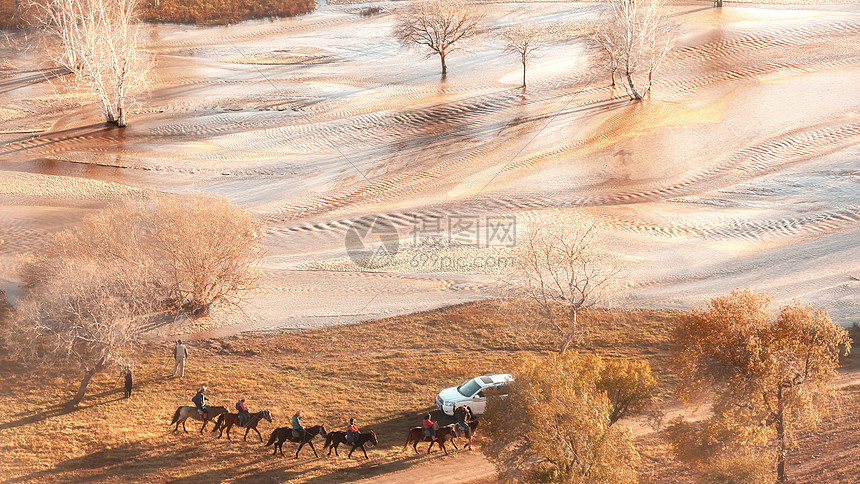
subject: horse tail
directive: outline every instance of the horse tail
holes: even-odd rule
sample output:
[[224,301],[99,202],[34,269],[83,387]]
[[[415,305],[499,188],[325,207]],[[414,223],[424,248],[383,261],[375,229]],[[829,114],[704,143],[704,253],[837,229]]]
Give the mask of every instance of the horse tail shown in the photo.
[[212,431],[213,433],[218,430],[219,430],[220,426],[224,423],[224,414],[220,414]]
[[410,429],[410,431],[408,434],[407,440],[403,447],[404,448],[400,451],[402,452],[406,450],[410,442],[412,442],[413,439],[412,434],[413,433]]
[[181,410],[182,406],[178,407],[174,414],[172,421],[170,425],[177,423],[180,417]]
[[273,431],[267,444],[263,445],[265,446],[269,446],[273,444],[276,440],[277,430],[276,430],[274,431]]
[[333,432],[331,432],[326,435],[326,440],[323,449],[324,452],[332,443],[333,437]]

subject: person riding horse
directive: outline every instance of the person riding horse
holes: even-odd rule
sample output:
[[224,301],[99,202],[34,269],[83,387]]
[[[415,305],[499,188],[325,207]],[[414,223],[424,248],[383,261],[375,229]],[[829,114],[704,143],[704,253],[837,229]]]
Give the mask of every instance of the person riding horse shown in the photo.
[[245,402],[245,398],[243,395],[236,404],[236,408],[238,415],[238,419],[240,427],[245,427],[245,426],[251,418],[251,414]]
[[199,413],[206,419],[207,410],[208,404],[212,403],[205,396],[206,387],[202,385],[193,398],[191,399],[197,408],[198,413]]
[[354,422],[354,418],[350,418],[350,419],[346,427],[345,436],[345,442],[348,444],[352,444],[357,441],[359,435],[359,431],[357,427]]
[[301,420],[304,416],[299,409],[292,417],[291,424],[292,422],[292,434],[294,438],[300,438],[304,436],[305,432],[305,428],[301,424]]
[[438,429],[438,424],[432,421],[430,413],[426,415],[422,423],[423,430],[426,437],[432,438],[432,441],[436,441],[436,432]]

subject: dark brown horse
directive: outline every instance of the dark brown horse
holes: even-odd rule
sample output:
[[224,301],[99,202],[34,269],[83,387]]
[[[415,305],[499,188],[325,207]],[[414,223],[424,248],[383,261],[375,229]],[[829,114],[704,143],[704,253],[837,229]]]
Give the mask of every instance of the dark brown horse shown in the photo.
[[446,426],[451,428],[451,442],[455,448],[458,448],[454,439],[462,437],[467,439],[467,443],[464,449],[467,448],[471,451],[471,440],[480,422],[476,419],[467,422],[468,426],[468,429],[464,429],[456,423]]
[[[235,425],[240,427],[238,414],[228,412],[219,416],[214,428],[211,432],[220,431],[218,438],[226,431],[229,440],[231,440],[230,433],[231,428]],[[272,423],[272,419],[268,409],[252,414],[245,426],[246,429],[243,440],[247,440],[248,432],[253,429],[258,435],[262,443],[263,440],[259,431],[256,427],[259,422],[264,419]]]
[[330,456],[332,449],[338,457],[338,453],[337,449],[340,444],[348,445],[352,447],[347,457],[350,458],[353,451],[359,448],[363,451],[366,459],[368,458],[364,445],[368,443],[374,445],[378,445],[378,441],[375,433],[372,431],[365,433],[360,433],[355,442],[351,443],[346,441],[346,432],[337,431],[326,433],[326,441],[323,450],[329,447],[328,456]]
[[186,433],[188,432],[185,426],[185,420],[189,418],[202,421],[204,422],[200,430],[201,435],[209,420],[210,420],[221,414],[229,412],[226,406],[211,406],[207,407],[206,416],[200,415],[195,406],[179,406],[174,414],[171,425],[175,424],[174,433],[178,431],[178,426],[181,422]]
[[436,431],[436,439],[435,441],[430,437],[425,436],[423,427],[415,427],[409,431],[408,438],[401,452],[406,450],[409,444],[412,443],[413,448],[418,455],[417,446],[418,442],[428,442],[432,443],[428,449],[429,454],[434,443],[438,443],[447,456],[448,452],[445,446],[445,442],[453,438],[451,427],[442,427]]
[[313,451],[315,456],[318,457],[318,455],[311,440],[317,435],[327,436],[326,430],[323,425],[319,425],[306,428],[300,437],[293,437],[293,431],[291,427],[283,427],[277,428],[273,431],[269,440],[265,447],[274,444],[274,450],[273,455],[275,455],[280,451],[281,456],[284,456],[282,448],[283,443],[287,441],[296,442],[300,444],[296,452],[296,458],[298,458],[299,451],[307,443]]

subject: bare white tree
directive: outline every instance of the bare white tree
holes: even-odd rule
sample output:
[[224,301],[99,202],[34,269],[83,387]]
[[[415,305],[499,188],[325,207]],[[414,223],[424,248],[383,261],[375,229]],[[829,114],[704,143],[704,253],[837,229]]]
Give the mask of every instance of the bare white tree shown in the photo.
[[523,67],[523,82],[522,87],[526,88],[526,73],[527,65],[531,58],[535,49],[542,39],[542,31],[531,22],[527,22],[504,29],[504,51],[512,54],[517,55]]
[[181,308],[196,316],[207,314],[213,306],[241,306],[258,285],[261,278],[259,262],[263,252],[261,230],[258,223],[245,211],[221,197],[194,195],[186,197],[172,197],[162,195],[153,197],[153,206],[146,214],[145,224],[152,239],[152,251],[164,273],[163,280],[169,289],[169,298]]
[[428,56],[438,55],[441,61],[443,77],[447,72],[446,57],[452,52],[462,47],[466,41],[477,36],[482,32],[483,16],[472,7],[459,0],[412,0],[409,8],[398,12],[394,32],[395,38],[408,48],[425,48]]
[[84,372],[77,392],[68,405],[75,406],[82,400],[92,377],[122,359],[136,337],[135,320],[156,309],[158,305],[157,288],[150,278],[143,277],[146,268],[76,257],[56,261],[51,279],[31,290],[19,305],[5,337],[11,352],[20,358],[60,366],[68,362]]
[[184,197],[156,195],[147,200],[133,200],[113,205],[89,216],[76,226],[54,235],[37,251],[29,255],[21,266],[28,288],[10,323],[0,325],[4,342],[19,358],[58,364],[72,362],[84,375],[78,392],[70,404],[80,403],[92,377],[120,359],[136,338],[143,319],[184,312],[199,316],[218,304],[238,305],[260,281],[258,263],[262,248],[259,226],[249,215],[223,198],[199,195]]
[[613,86],[615,84],[614,75],[618,73],[631,97],[639,101],[651,90],[653,75],[661,65],[672,45],[671,29],[664,10],[662,0],[611,0],[604,15],[596,24],[589,38],[600,54],[601,62],[611,73]]
[[127,110],[135,95],[145,90],[151,62],[138,47],[138,24],[136,14],[139,0],[29,0],[30,5],[36,13],[37,24],[52,38],[53,44],[45,50],[53,61],[73,74],[75,82],[88,86],[97,99],[107,122],[122,127],[126,125]]
[[562,340],[558,352],[563,353],[572,345],[580,341],[583,333],[577,314],[583,309],[594,305],[607,295],[622,268],[620,260],[602,248],[596,224],[575,218],[567,218],[556,222],[531,221],[529,230],[521,240],[516,253],[516,272],[512,280],[515,293],[534,300],[540,305],[545,320],[557,333]]

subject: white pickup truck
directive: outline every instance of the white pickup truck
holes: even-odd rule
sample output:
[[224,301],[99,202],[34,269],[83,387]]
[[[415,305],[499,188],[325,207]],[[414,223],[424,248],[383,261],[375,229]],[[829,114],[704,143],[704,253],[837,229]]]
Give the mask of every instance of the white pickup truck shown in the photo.
[[481,415],[485,412],[486,402],[485,389],[509,384],[513,382],[513,376],[509,374],[494,374],[479,376],[471,379],[456,387],[447,388],[441,391],[436,398],[436,405],[439,410],[448,415],[453,415],[454,409],[459,406],[468,405],[473,415]]

